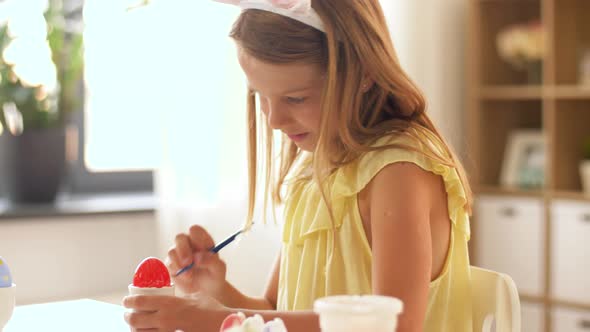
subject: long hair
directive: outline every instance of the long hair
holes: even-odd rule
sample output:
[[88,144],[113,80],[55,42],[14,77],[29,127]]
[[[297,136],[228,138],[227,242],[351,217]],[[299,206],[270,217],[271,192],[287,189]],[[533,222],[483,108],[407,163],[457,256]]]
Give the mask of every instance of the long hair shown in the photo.
[[[424,96],[401,67],[396,55],[383,12],[378,0],[313,0],[312,5],[324,23],[325,33],[290,18],[269,12],[253,9],[242,12],[234,25],[230,35],[244,52],[262,61],[275,64],[301,63],[310,64],[319,64],[325,72],[326,82],[322,94],[320,132],[317,145],[307,164],[313,169],[313,177],[332,216],[326,180],[334,170],[351,162],[366,152],[394,147],[408,149],[423,153],[430,158],[457,170],[467,196],[466,211],[471,212],[472,194],[464,169],[454,153],[426,113],[426,102]],[[304,155],[298,147],[286,137],[282,138],[279,167],[275,169],[272,129],[261,118],[257,119],[255,95],[249,90],[247,108],[248,134],[249,197],[248,222],[251,222],[255,207],[258,178],[259,136],[257,131],[261,128],[260,140],[265,140],[266,151],[264,207],[271,196],[275,205],[282,202],[281,189],[297,161]],[[376,147],[372,144],[378,139],[388,135],[408,135],[420,140],[426,151],[422,152],[411,146],[389,145]],[[411,128],[426,129],[432,133],[429,138],[418,134]],[[426,140],[438,140],[443,150],[433,148]],[[366,93],[362,86],[367,78],[373,83]],[[327,133],[337,133],[336,138],[328,137]]]

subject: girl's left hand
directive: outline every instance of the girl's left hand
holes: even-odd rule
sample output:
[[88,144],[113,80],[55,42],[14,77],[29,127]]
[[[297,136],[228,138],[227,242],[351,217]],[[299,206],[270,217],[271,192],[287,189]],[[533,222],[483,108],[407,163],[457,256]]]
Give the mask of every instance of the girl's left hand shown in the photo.
[[130,326],[132,331],[148,331],[173,332],[179,330],[186,332],[199,331],[218,331],[224,318],[231,313],[230,310],[211,297],[199,293],[185,297],[161,296],[146,296],[142,295],[130,296],[124,298],[123,303],[125,307],[134,310],[125,313],[125,320]]

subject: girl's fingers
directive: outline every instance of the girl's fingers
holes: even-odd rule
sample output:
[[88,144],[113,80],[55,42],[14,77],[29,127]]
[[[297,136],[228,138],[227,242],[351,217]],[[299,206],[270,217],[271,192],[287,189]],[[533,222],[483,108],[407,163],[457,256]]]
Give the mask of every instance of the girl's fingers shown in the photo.
[[156,317],[157,317],[155,312],[126,312],[124,315],[125,321],[129,324],[131,328],[141,331],[148,329],[148,330],[152,329],[156,330],[158,322]]
[[194,249],[191,245],[191,241],[188,235],[184,234],[178,234],[175,239],[175,243],[176,247],[175,249],[177,256],[178,261],[175,263],[179,266],[184,266],[188,265],[192,262],[192,258]]
[[180,259],[176,251],[176,247],[173,247],[169,249],[168,254],[166,260],[166,264],[171,274],[172,274],[176,272],[181,269]]
[[207,251],[214,247],[214,242],[212,238],[206,230],[202,227],[198,225],[192,225],[189,231],[190,245],[197,251]]
[[199,252],[195,254],[195,265],[198,269],[202,269],[206,270],[215,275],[219,275],[225,273],[226,267],[225,262],[220,259],[219,255],[214,253],[208,252]]
[[[180,260],[177,253],[175,249],[170,249],[166,262],[169,272],[172,278],[176,278],[176,274],[183,268],[187,265],[181,265]],[[179,277],[188,280],[192,277],[193,269],[189,269],[182,273]]]
[[137,311],[151,312],[155,312],[168,305],[171,299],[174,299],[174,297],[168,296],[157,296],[135,295],[130,296],[126,296],[123,300],[123,306],[126,308],[133,309]]
[[181,269],[185,267],[180,264],[180,260],[176,251],[174,247],[169,250],[168,255],[166,259],[166,264],[171,277],[178,286],[182,287],[186,291],[190,289],[192,291],[196,290],[191,286],[194,275],[194,269],[190,269],[185,271],[177,277],[176,275]]

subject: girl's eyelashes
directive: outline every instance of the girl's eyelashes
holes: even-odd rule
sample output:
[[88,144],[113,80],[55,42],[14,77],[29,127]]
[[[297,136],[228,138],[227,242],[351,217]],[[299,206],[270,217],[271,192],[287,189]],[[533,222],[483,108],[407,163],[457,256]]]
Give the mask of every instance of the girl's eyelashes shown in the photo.
[[304,103],[307,99],[307,97],[286,97],[287,102],[290,104],[295,104],[295,105]]
[[[308,100],[308,97],[284,97],[284,99],[288,104],[297,105],[302,104]],[[250,91],[250,95],[256,97],[261,101],[264,99],[260,94],[259,92],[255,91]]]

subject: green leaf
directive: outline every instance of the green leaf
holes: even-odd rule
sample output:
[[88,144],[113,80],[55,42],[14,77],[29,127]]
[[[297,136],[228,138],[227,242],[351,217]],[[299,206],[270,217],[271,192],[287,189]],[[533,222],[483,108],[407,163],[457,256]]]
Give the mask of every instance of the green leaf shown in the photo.
[[[19,80],[14,81],[8,78],[13,76],[11,67],[0,57],[0,122],[5,123],[1,110],[4,102],[14,102],[23,115],[25,128],[44,128],[57,125],[67,119],[67,114],[76,110],[81,103],[81,98],[78,92],[78,87],[83,74],[83,34],[72,33],[65,30],[65,17],[70,14],[63,9],[63,0],[49,0],[49,5],[47,10],[44,14],[47,24],[48,31],[47,40],[52,53],[52,58],[57,70],[57,77],[60,90],[57,96],[48,96],[40,101],[36,97],[37,88],[24,86]],[[6,25],[0,25],[0,56],[10,40]]]

